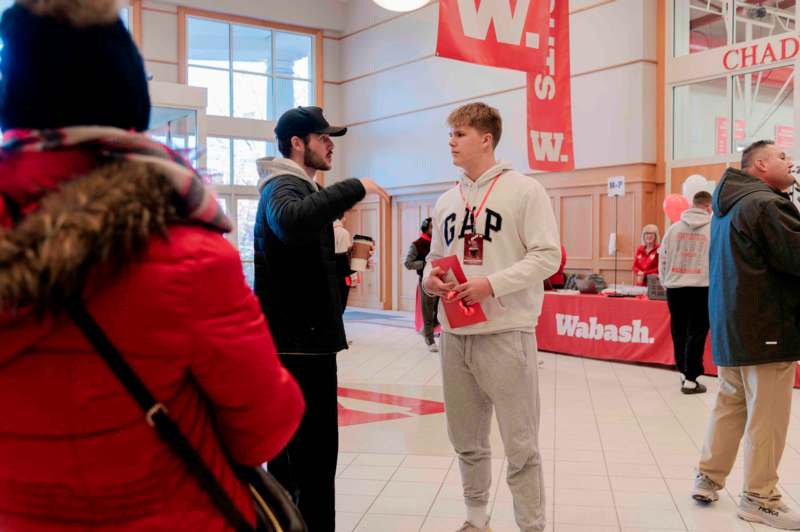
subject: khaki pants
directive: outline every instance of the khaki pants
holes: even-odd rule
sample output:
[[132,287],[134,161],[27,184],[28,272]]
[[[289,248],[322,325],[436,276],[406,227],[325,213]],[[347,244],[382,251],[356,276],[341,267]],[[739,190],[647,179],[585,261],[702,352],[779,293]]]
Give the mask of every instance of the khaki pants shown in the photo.
[[730,367],[719,367],[719,391],[709,424],[698,470],[720,486],[724,486],[726,478],[734,464],[740,441],[744,435],[744,479],[743,494],[757,502],[774,506],[782,498],[777,488],[778,478],[777,470],[784,450],[789,422],[793,386],[795,378],[795,362],[780,362],[752,366]]
[[545,528],[545,505],[542,460],[538,445],[540,407],[536,337],[531,332],[512,331],[498,334],[458,335],[443,332],[441,341],[443,385],[448,434],[458,456],[466,506],[485,507],[489,504],[491,481],[491,452],[489,439],[492,413],[494,408],[508,463],[507,482],[512,495],[516,522],[522,532],[540,532]]

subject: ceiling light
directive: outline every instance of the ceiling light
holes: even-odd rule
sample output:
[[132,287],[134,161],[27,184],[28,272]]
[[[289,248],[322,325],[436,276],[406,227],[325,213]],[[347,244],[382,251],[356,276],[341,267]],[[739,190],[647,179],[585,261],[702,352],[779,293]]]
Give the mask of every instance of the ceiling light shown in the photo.
[[429,3],[430,0],[372,0],[378,5],[383,8],[391,11],[402,12],[411,11],[420,8]]

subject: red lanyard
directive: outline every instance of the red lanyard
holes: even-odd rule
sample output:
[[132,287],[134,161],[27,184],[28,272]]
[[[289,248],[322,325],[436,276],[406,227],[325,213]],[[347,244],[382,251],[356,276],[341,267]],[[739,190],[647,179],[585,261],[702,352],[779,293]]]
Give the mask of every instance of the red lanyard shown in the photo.
[[[499,180],[502,175],[502,173],[494,178],[488,190],[484,196],[477,210],[473,215],[473,221],[476,221],[485,204],[493,189]],[[459,185],[459,189],[462,199],[465,204],[465,210],[469,212],[472,208],[466,198],[464,194],[463,189],[461,185]]]

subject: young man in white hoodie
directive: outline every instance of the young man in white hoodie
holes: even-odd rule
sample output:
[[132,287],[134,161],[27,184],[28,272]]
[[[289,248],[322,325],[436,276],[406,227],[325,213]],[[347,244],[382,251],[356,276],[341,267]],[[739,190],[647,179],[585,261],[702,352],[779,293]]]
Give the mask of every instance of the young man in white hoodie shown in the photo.
[[681,375],[681,392],[685,394],[706,393],[706,387],[696,379],[704,374],[703,357],[709,326],[708,304],[710,227],[711,217],[711,194],[703,190],[693,196],[693,207],[683,211],[680,219],[667,230],[659,250],[659,277],[667,292],[667,300],[671,318],[671,331],[676,366]]
[[[510,164],[496,161],[494,151],[501,137],[502,121],[497,110],[479,102],[457,108],[448,118],[453,163],[464,171],[459,184],[439,198],[433,213],[433,235],[424,283],[425,292],[445,298],[453,290],[466,305],[481,304],[489,321],[453,330],[444,312],[440,311],[443,333],[441,339],[443,383],[449,437],[459,457],[467,519],[461,531],[489,531],[487,510],[491,481],[491,453],[489,435],[494,406],[508,462],[508,484],[513,496],[516,522],[523,532],[544,531],[545,515],[542,461],[538,446],[539,400],[535,328],[543,300],[543,281],[557,271],[561,259],[560,240],[549,197],[539,181],[512,170]],[[434,259],[457,254],[468,281],[457,286],[447,281],[443,271],[430,265]]]

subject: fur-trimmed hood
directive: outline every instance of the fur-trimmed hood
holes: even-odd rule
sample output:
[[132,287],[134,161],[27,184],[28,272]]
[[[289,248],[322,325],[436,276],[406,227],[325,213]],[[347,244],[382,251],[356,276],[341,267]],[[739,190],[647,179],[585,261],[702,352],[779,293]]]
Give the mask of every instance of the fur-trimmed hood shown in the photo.
[[153,234],[166,234],[168,224],[178,222],[183,218],[174,200],[177,193],[170,181],[151,165],[139,162],[119,161],[100,166],[86,175],[66,183],[42,199],[37,210],[23,219],[12,229],[0,229],[0,316],[29,306],[41,312],[57,309],[67,299],[80,293],[90,271],[97,266],[114,269],[133,259],[147,244]]

